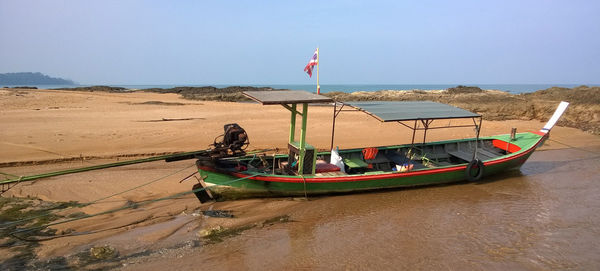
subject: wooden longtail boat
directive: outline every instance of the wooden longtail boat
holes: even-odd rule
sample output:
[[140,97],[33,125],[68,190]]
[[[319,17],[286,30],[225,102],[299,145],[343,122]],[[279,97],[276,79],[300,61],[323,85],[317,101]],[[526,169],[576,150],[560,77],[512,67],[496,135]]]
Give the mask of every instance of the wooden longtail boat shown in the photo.
[[[475,181],[510,169],[519,168],[529,157],[549,136],[549,132],[569,104],[563,101],[543,130],[533,132],[515,133],[486,137],[479,137],[482,119],[480,115],[448,105],[431,102],[376,102],[338,103],[327,97],[303,91],[258,91],[243,93],[248,97],[265,105],[281,105],[291,112],[291,119],[288,154],[282,155],[248,155],[241,150],[248,144],[246,132],[236,124],[225,125],[224,142],[215,142],[216,149],[227,149],[218,155],[199,157],[196,163],[201,178],[211,191],[219,193],[238,192],[251,195],[296,195],[342,193],[379,189],[448,183],[466,180]],[[359,149],[333,150],[333,137],[335,129],[335,118],[344,107],[362,111],[383,122],[397,122],[413,130],[412,143],[403,145],[384,146]],[[332,151],[320,152],[305,142],[308,107],[309,103],[332,103],[333,109]],[[427,130],[454,127],[474,127],[477,135],[473,138],[434,142],[426,142]],[[438,119],[473,119],[473,125],[435,127],[431,124]],[[295,138],[296,115],[302,116],[300,139]],[[415,143],[415,131],[423,131],[423,142]]]

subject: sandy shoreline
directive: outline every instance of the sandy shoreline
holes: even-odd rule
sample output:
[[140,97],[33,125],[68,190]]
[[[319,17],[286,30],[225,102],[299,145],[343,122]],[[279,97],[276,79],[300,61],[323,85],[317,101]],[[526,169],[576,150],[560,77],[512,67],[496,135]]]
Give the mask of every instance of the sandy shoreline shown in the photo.
[[[86,92],[51,90],[4,90],[0,91],[3,129],[0,135],[3,153],[0,157],[0,163],[47,160],[96,156],[108,158],[121,155],[166,153],[204,149],[222,132],[222,125],[236,121],[249,132],[252,149],[277,147],[284,148],[287,136],[288,118],[285,109],[277,106],[261,106],[257,104],[184,100],[175,94]],[[345,112],[340,115],[336,129],[336,144],[342,147],[374,146],[406,142],[409,134],[396,124],[383,124],[363,114],[355,112]],[[310,113],[308,142],[322,149],[329,149],[331,129],[331,109],[327,107],[311,106]],[[511,127],[515,127],[520,131],[537,129],[544,124],[537,121],[510,120],[506,121],[486,121],[483,125],[482,135],[490,135],[509,132]],[[438,134],[432,131],[430,141],[459,137],[469,137],[473,134],[467,129],[454,129]],[[576,129],[561,128],[554,130],[555,137],[576,133]],[[577,140],[577,144],[584,146],[589,142]],[[382,135],[375,141],[371,134]],[[583,136],[593,140],[594,136]]]
[[[111,161],[131,156],[199,150],[207,148],[214,138],[222,133],[224,124],[236,122],[248,132],[251,144],[250,149],[279,148],[284,151],[287,139],[289,116],[283,107],[243,103],[184,100],[178,94],[140,93],[81,92],[54,90],[28,90],[0,89],[0,122],[4,128],[0,131],[0,171],[18,176]],[[148,248],[153,251],[185,242],[197,234],[198,230],[216,226],[231,227],[250,224],[258,225],[271,218],[282,216],[303,202],[292,199],[261,199],[215,203],[209,206],[216,209],[235,210],[240,216],[235,220],[203,218],[201,223],[192,227],[200,205],[191,194],[184,198],[154,203],[144,207],[56,226],[57,231],[95,232],[90,234],[45,241],[34,250],[40,259],[74,254],[91,246],[106,243],[116,246],[123,255]],[[190,190],[191,182],[177,183],[184,177],[193,171],[193,160],[173,163],[157,162],[89,173],[68,175],[17,186],[7,192],[4,196],[35,197],[49,201],[73,201],[86,202],[128,189],[136,185],[180,171],[164,180],[129,193],[117,196],[106,202],[76,210],[88,213],[94,213],[128,204]],[[383,124],[359,112],[343,112],[337,120],[335,144],[341,148],[388,145],[409,142],[411,135],[407,129],[395,124]],[[541,150],[561,149],[570,147],[599,149],[600,137],[573,128],[555,127],[551,138]],[[321,149],[328,149],[330,144],[332,108],[323,106],[310,106],[307,142]],[[537,130],[543,126],[542,122],[534,120],[508,120],[504,121],[483,121],[482,136],[509,133],[513,126],[519,131]],[[472,129],[444,129],[428,133],[428,140],[433,141],[474,136]],[[139,241],[138,245],[127,244],[131,238]]]

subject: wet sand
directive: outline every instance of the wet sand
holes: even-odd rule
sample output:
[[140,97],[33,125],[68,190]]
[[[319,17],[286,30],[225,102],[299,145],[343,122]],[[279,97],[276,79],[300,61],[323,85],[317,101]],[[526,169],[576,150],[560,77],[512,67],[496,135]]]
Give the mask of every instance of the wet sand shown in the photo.
[[[555,127],[550,140],[520,170],[508,172],[479,184],[462,184],[339,196],[304,199],[283,198],[228,201],[200,205],[193,195],[158,202],[110,214],[53,226],[59,233],[74,231],[83,234],[44,241],[35,250],[38,261],[61,258],[72,267],[78,262],[77,254],[88,251],[90,247],[108,245],[117,249],[120,257],[107,262],[93,263],[84,267],[105,266],[132,269],[156,269],[176,266],[180,269],[196,269],[200,266],[227,269],[333,268],[338,269],[447,268],[598,269],[599,198],[600,138],[572,128]],[[284,149],[287,138],[289,115],[282,107],[251,104],[182,100],[176,94],[0,90],[0,120],[5,128],[0,133],[0,172],[23,175],[114,161],[116,157],[205,149],[222,130],[222,124],[237,122],[248,131],[252,149],[276,147]],[[192,160],[172,163],[156,162],[50,178],[19,185],[7,192],[4,196],[37,197],[43,200],[89,202],[155,180],[156,182],[87,207],[64,211],[95,213],[192,189],[192,181],[178,182],[194,171]],[[396,124],[382,124],[360,113],[345,112],[337,119],[336,142],[341,148],[384,145],[410,141],[410,131]],[[331,107],[310,107],[308,142],[320,149],[329,149]],[[543,126],[540,121],[484,121],[482,135],[508,133],[513,126],[520,131],[535,130]],[[201,230],[219,227],[227,229],[244,229],[214,244],[199,236]],[[428,132],[428,140],[440,140],[474,135],[470,128]],[[232,210],[236,218],[211,218],[200,215],[199,210]],[[10,252],[0,259],[8,261]]]
[[553,150],[536,152],[522,168],[486,180],[478,184],[467,183],[406,190],[317,198],[297,205],[289,212],[292,222],[248,230],[238,236],[217,244],[167,252],[163,254],[124,261],[125,270],[163,269],[173,265],[188,270],[199,268],[269,270],[296,269],[324,269],[343,270],[347,269],[392,270],[436,269],[453,270],[541,270],[574,269],[592,270],[600,268],[600,260],[597,256],[600,251],[600,187],[598,173],[600,162],[600,148],[595,148],[593,153],[571,149]]

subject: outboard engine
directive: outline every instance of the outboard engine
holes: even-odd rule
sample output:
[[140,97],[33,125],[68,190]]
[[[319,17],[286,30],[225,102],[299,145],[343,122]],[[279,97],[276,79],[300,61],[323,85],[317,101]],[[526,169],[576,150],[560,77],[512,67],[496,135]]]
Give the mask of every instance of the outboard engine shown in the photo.
[[[212,156],[224,157],[229,156],[234,156],[245,155],[245,150],[249,144],[249,139],[247,134],[245,130],[236,123],[232,123],[224,125],[224,134],[215,138],[213,145]],[[222,141],[217,140],[222,137]]]

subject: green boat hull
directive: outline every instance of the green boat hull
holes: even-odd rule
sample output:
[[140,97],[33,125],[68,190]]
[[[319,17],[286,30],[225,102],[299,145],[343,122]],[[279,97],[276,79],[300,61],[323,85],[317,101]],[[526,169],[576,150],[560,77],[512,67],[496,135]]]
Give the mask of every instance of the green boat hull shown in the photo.
[[[278,175],[266,174],[256,175],[258,172],[248,171],[238,172],[224,171],[209,167],[199,166],[199,173],[212,191],[218,194],[244,196],[289,196],[311,194],[311,195],[320,194],[345,193],[353,192],[440,184],[464,181],[467,177],[466,171],[468,163],[438,167],[418,169],[405,172],[387,172],[379,171],[356,174],[333,176],[325,176],[307,175],[303,176],[289,175]],[[491,176],[512,169],[518,168],[526,161],[536,148],[540,146],[546,138],[545,134],[531,133],[518,133],[514,140],[510,140],[510,135],[502,135],[484,138],[480,140],[495,140],[499,142],[518,147],[518,151],[513,152],[483,161],[483,178]],[[431,145],[458,142],[474,141],[475,139],[458,140],[427,143]],[[385,148],[398,148],[404,146],[390,146]]]

